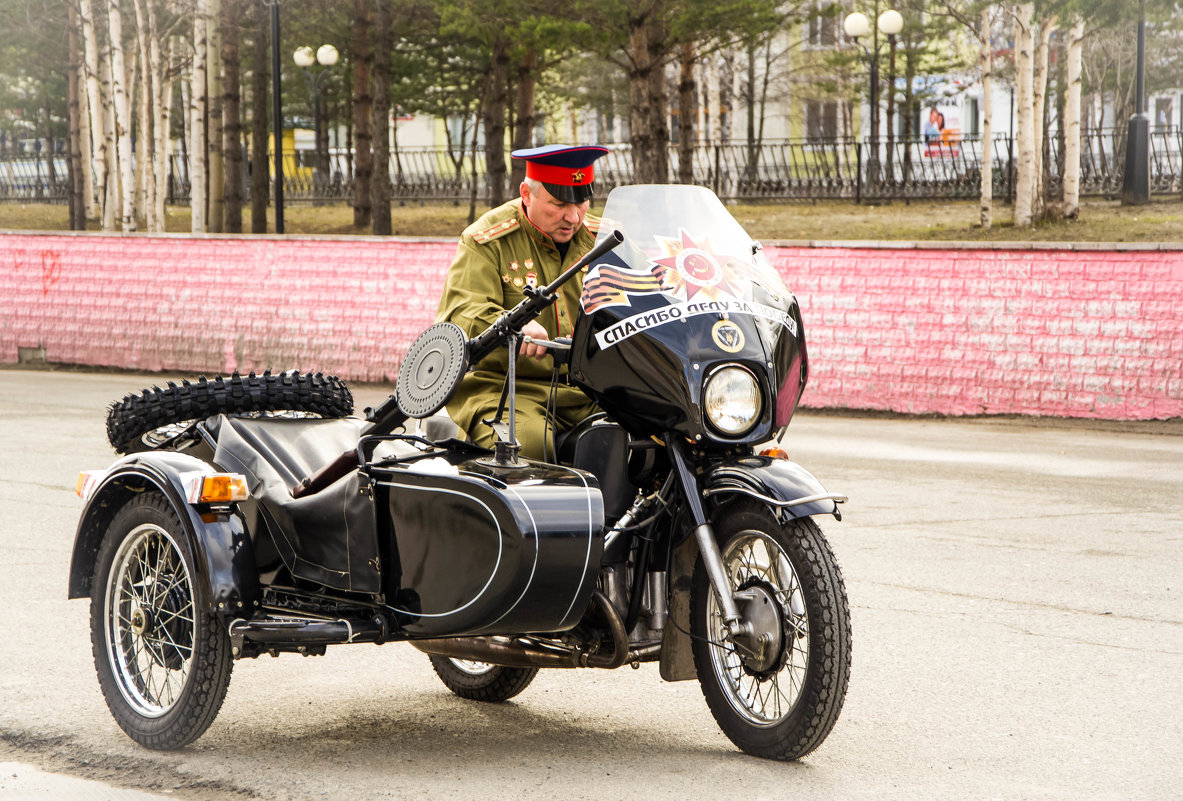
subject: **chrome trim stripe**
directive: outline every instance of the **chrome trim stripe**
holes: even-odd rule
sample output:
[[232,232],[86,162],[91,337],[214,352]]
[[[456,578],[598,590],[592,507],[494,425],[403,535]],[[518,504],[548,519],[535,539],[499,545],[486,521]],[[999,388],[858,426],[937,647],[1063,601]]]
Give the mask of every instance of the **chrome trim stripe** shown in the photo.
[[487,512],[497,528],[498,540],[498,550],[497,559],[484,586],[470,601],[461,606],[447,612],[437,613],[415,612],[392,606],[396,611],[423,618],[442,618],[464,610],[476,602],[488,589],[496,575],[501,562],[503,550],[502,531],[494,513],[484,502],[468,494],[443,488],[423,487],[389,481],[383,482],[374,482],[382,486],[388,486],[428,492],[439,492],[463,497],[481,505]]
[[790,501],[781,501],[755,491],[745,487],[726,487],[704,490],[704,496],[733,492],[738,492],[759,499],[777,507],[786,508],[813,503],[830,499],[836,503],[844,503],[849,500],[849,496],[838,494],[818,494],[804,497]]

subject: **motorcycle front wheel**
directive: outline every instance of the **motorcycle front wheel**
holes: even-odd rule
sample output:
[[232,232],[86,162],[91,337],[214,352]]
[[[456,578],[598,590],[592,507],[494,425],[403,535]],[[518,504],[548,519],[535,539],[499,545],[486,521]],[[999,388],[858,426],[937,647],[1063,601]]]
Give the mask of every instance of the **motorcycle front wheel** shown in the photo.
[[780,760],[797,760],[819,747],[835,725],[844,702],[851,661],[851,632],[848,605],[841,571],[819,527],[808,517],[780,524],[766,507],[743,501],[720,508],[714,516],[714,525],[729,583],[738,596],[737,607],[750,632],[729,642],[723,614],[700,557],[695,570],[692,591],[693,653],[698,679],[710,710],[725,735],[743,751],[756,756]]
[[521,693],[533,680],[538,672],[538,668],[515,668],[431,654],[429,658],[433,669],[448,689],[458,696],[466,699],[490,702],[503,702]]
[[206,611],[205,593],[195,575],[193,558],[176,515],[162,495],[144,493],[115,513],[100,547],[91,598],[92,649],[101,689],[116,723],[135,741],[153,750],[176,750],[196,740],[213,722],[224,700],[232,670],[231,645],[227,630],[215,616]]

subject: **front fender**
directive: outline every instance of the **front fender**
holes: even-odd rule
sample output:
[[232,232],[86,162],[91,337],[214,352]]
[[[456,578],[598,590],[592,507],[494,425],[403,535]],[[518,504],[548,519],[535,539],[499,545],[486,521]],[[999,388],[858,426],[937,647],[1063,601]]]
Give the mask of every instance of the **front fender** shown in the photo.
[[701,481],[705,496],[746,495],[762,501],[794,517],[803,517],[818,514],[831,514],[840,520],[842,515],[837,505],[848,500],[847,496],[828,492],[816,477],[797,463],[788,460],[752,455],[737,458],[718,463],[708,470]]
[[182,474],[196,472],[219,472],[209,464],[195,457],[170,451],[147,451],[126,456],[112,465],[86,500],[76,534],[69,575],[68,598],[77,598],[90,596],[98,550],[111,519],[126,502],[137,494],[147,491],[158,492],[166,498],[177,514],[194,558],[196,575],[193,580],[204,582],[209,589],[209,611],[238,615],[258,601],[260,595],[252,543],[239,513],[205,513],[187,502]]

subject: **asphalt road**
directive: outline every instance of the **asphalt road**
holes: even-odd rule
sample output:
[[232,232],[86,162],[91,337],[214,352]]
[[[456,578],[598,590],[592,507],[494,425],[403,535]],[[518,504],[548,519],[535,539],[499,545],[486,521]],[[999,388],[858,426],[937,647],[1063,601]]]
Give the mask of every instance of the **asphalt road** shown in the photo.
[[[719,733],[694,682],[662,683],[654,665],[615,671],[544,671],[525,693],[506,705],[488,706],[461,701],[443,689],[423,656],[404,645],[337,647],[321,658],[282,657],[239,662],[220,716],[202,739],[180,752],[159,754],[137,747],[115,726],[101,698],[90,653],[87,602],[66,600],[67,569],[80,502],[72,492],[79,469],[105,467],[113,458],[103,431],[107,403],[160,377],[5,369],[0,371],[0,759],[0,797],[16,797],[42,771],[102,782],[114,799],[124,788],[192,801],[263,799],[674,799],[1162,799],[1178,796],[1183,776],[1183,428],[1177,424],[1119,427],[988,420],[953,421],[801,415],[789,430],[787,449],[832,489],[850,494],[843,522],[821,521],[843,566],[853,612],[854,665],[844,713],[824,747],[799,764],[781,764],[745,757]],[[358,405],[374,403],[381,389],[362,388]]]

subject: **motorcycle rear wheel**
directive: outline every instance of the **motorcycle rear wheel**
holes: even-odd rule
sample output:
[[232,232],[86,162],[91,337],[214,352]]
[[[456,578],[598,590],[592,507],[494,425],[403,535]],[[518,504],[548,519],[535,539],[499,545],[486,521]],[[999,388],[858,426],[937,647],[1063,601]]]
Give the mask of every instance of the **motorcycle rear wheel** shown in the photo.
[[723,615],[701,559],[695,567],[691,601],[694,662],[704,697],[721,730],[742,751],[756,756],[786,761],[802,758],[822,744],[839,718],[848,685],[851,656],[851,630],[847,599],[840,569],[818,525],[807,517],[780,524],[766,507],[746,501],[722,507],[713,518],[729,584],[747,597],[739,605],[741,616],[756,629],[744,644],[754,651],[745,652],[725,639]]
[[212,724],[224,700],[232,670],[231,643],[225,626],[208,609],[206,593],[194,569],[194,560],[180,523],[168,502],[158,494],[144,493],[128,503],[114,515],[99,550],[91,597],[92,650],[100,685],[113,719],[134,741],[153,750],[175,750],[195,741]]
[[235,375],[208,380],[203,377],[194,382],[170,383],[164,388],[154,387],[130,394],[110,406],[107,421],[108,440],[117,453],[131,453],[164,445],[193,422],[218,414],[288,414],[328,418],[345,417],[353,412],[353,397],[345,383],[336,377],[319,373],[302,374],[294,371],[274,374],[269,371],[262,374]]
[[523,668],[507,667],[431,654],[429,658],[434,670],[441,680],[453,693],[462,698],[487,702],[503,702],[519,694],[526,689],[538,673],[538,668]]

